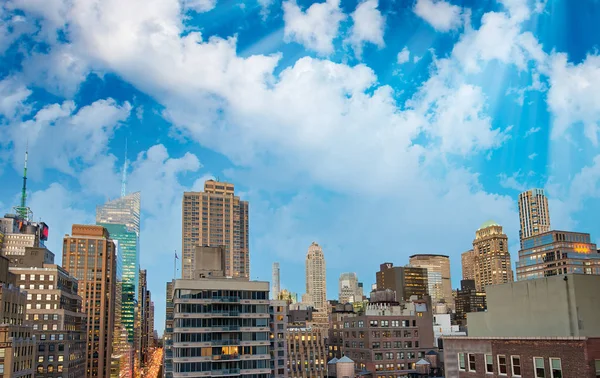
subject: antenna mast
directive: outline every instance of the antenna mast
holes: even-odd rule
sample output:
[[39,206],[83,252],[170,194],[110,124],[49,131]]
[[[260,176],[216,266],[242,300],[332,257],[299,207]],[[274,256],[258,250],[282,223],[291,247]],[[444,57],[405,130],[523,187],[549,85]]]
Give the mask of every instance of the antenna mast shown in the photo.
[[122,178],[121,191],[121,195],[122,197],[126,196],[126,190],[127,170],[128,166],[127,153],[127,140],[126,138],[125,149],[125,158],[123,167]]
[[25,154],[24,166],[23,179],[23,183],[21,197],[21,201],[20,206],[14,208],[18,216],[22,219],[29,220],[30,213],[31,213],[30,209],[26,206],[27,190],[26,186],[27,178],[27,174],[28,152],[28,145],[27,143]]

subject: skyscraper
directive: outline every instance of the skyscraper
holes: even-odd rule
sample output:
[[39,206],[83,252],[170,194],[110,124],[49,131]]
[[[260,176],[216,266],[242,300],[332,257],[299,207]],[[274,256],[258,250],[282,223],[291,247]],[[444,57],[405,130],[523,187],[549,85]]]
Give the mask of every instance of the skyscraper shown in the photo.
[[182,275],[183,279],[191,278],[195,266],[195,246],[225,246],[226,258],[226,275],[232,277],[249,278],[249,203],[234,195],[234,184],[209,180],[204,184],[204,192],[185,192],[183,196],[182,213]]
[[114,325],[114,313],[116,286],[116,266],[115,243],[110,239],[108,231],[104,227],[95,225],[72,225],[72,236],[66,235],[63,240],[63,268],[70,272],[78,281],[78,292],[83,300],[82,310],[87,314],[87,377],[97,377],[108,378],[110,374]]
[[475,283],[477,291],[483,291],[484,286],[513,282],[513,274],[511,264],[510,254],[508,250],[508,237],[503,233],[502,226],[492,221],[487,221],[476,232],[476,237],[473,242]]
[[414,267],[427,268],[428,286],[428,291],[434,305],[443,301],[451,308],[453,307],[453,301],[450,268],[450,261],[449,256],[445,255],[431,254],[416,254],[409,257],[409,266]]
[[306,292],[310,297],[311,302],[316,310],[325,310],[327,305],[326,294],[326,265],[323,252],[321,246],[315,242],[313,242],[308,249],[306,260]]
[[280,267],[278,262],[274,262],[276,263],[273,263],[272,272],[272,284],[271,293],[272,299],[277,300],[280,292]]
[[360,292],[358,279],[356,273],[350,272],[348,273],[342,273],[339,278],[339,302],[343,304],[348,303],[352,303],[356,301],[362,301],[362,295]]
[[474,280],[475,276],[475,253],[472,249],[461,254],[462,276],[462,280]]
[[520,240],[543,233],[550,231],[550,218],[548,204],[548,200],[544,193],[543,189],[531,189],[520,194],[518,202],[520,222]]
[[409,301],[412,296],[422,297],[428,295],[428,282],[427,269],[423,268],[407,266],[405,267],[396,267],[391,263],[387,262],[380,265],[380,271],[376,272],[376,284],[374,290],[381,291],[388,289],[395,292],[395,297],[397,302]]
[[134,329],[135,303],[138,290],[139,274],[139,244],[141,201],[140,191],[116,199],[96,208],[96,224],[107,229],[111,238],[119,244],[122,274],[121,289],[122,294],[121,309],[121,321],[128,334],[127,341],[132,344],[134,340]]

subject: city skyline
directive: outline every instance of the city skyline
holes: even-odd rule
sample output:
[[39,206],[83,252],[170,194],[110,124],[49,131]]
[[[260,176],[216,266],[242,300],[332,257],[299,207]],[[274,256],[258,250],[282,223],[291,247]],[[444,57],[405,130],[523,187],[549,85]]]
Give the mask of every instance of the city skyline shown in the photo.
[[[445,1],[445,17],[432,17],[432,8],[412,2],[325,0],[312,6],[307,2],[245,2],[242,8],[220,0],[202,8],[189,6],[200,2],[169,0],[157,2],[107,0],[93,8],[89,2],[79,2],[79,12],[61,12],[58,1],[33,9],[23,0],[11,0],[11,7],[2,7],[2,33],[0,79],[0,126],[5,137],[0,142],[0,208],[3,214],[20,204],[24,156],[28,147],[27,203],[36,221],[43,220],[51,227],[47,245],[61,263],[60,242],[73,224],[95,224],[95,207],[120,196],[120,185],[127,143],[129,191],[143,193],[139,265],[147,270],[160,332],[164,325],[164,283],[173,277],[174,254],[181,256],[181,197],[184,192],[201,191],[207,178],[234,183],[241,198],[250,203],[250,279],[270,280],[273,261],[281,263],[281,287],[303,294],[305,247],[314,239],[324,248],[328,278],[355,271],[367,289],[383,260],[404,267],[410,255],[425,253],[450,255],[454,288],[460,276],[460,254],[471,247],[474,232],[486,219],[494,219],[506,232],[513,265],[519,248],[518,193],[529,188],[543,188],[549,200],[553,229],[590,233],[593,242],[600,240],[593,217],[600,209],[597,187],[600,150],[594,126],[600,121],[596,92],[599,69],[597,24],[591,16],[600,13],[600,4],[588,0],[579,8],[566,1]],[[329,279],[327,298],[336,298],[337,284]]]

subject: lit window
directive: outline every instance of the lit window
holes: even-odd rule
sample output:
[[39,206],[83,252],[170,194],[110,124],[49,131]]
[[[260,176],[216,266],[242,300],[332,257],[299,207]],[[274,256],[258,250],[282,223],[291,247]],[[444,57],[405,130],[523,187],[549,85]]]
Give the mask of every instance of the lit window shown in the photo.
[[507,373],[507,365],[506,356],[504,355],[498,355],[498,370],[500,375],[506,375]]
[[472,372],[476,372],[475,354],[468,354],[469,367],[469,371]]
[[486,367],[486,373],[493,373],[493,356],[491,355],[485,355]]
[[459,369],[460,371],[464,371],[466,370],[466,366],[465,355],[464,353],[458,353]]
[[512,374],[514,376],[521,376],[521,369],[520,360],[520,356],[511,356]]
[[563,377],[562,372],[561,359],[559,358],[550,358],[551,374],[551,378],[561,378]]

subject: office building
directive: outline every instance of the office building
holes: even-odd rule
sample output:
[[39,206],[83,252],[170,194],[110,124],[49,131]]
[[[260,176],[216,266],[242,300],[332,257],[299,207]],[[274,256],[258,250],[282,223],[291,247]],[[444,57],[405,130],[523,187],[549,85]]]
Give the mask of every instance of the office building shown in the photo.
[[451,314],[433,314],[434,345],[440,350],[444,348],[443,343],[443,338],[449,336],[466,336],[466,332],[460,330],[460,326],[452,323],[452,319]]
[[[171,285],[172,293],[167,295],[167,311],[172,299],[173,319],[167,314],[167,326],[165,330],[165,340],[172,340],[172,359],[165,358],[165,377],[189,376],[191,372],[203,372],[203,377],[211,377],[227,375],[258,378],[271,378],[271,359],[269,282],[248,281],[245,277],[227,278],[228,256],[219,248],[198,248],[192,260],[202,269],[198,272],[193,271],[188,274],[194,279],[176,279]],[[168,327],[172,321],[172,328]]]
[[190,278],[195,266],[195,246],[225,246],[226,258],[226,276],[238,278],[249,278],[250,265],[249,246],[249,205],[247,201],[242,201],[234,192],[234,184],[209,180],[204,183],[204,192],[185,192],[183,196],[182,211],[182,277],[186,279]]
[[151,294],[147,286],[147,270],[143,269],[139,273],[137,308],[137,323],[135,336],[136,344],[136,358],[140,366],[145,366],[150,359],[149,340],[149,335],[152,331],[149,326],[150,314]]
[[4,230],[2,239],[3,241],[0,245],[0,250],[1,254],[9,259],[11,267],[23,267],[40,266],[54,263],[54,254],[45,247],[44,242],[48,240],[49,228],[44,222],[33,222],[27,219],[23,219],[14,214],[6,214],[4,218],[0,218],[0,230]]
[[434,305],[438,303],[445,303],[449,308],[453,308],[454,304],[452,293],[452,287],[450,269],[450,261],[449,256],[445,255],[431,254],[416,254],[409,257],[409,265],[412,267],[423,268],[427,268],[428,288],[428,293]]
[[540,234],[545,233],[551,230],[549,210],[547,197],[545,195],[543,189],[532,189],[524,192],[519,195],[518,203],[520,223],[520,230],[519,235],[521,240]]
[[428,282],[427,269],[414,267],[395,267],[391,262],[380,264],[380,271],[376,272],[376,286],[378,291],[389,289],[395,292],[397,301],[409,300],[414,294],[420,298],[428,295]]
[[598,377],[600,370],[600,338],[574,337],[444,337],[445,371],[447,377],[466,378],[506,377],[557,378],[561,377],[592,378]]
[[270,300],[270,319],[271,341],[271,376],[275,378],[288,378],[287,361],[287,342],[286,338],[288,322],[287,312],[288,308],[287,302],[280,300]]
[[327,329],[319,326],[315,326],[313,322],[306,322],[302,322],[288,323],[287,334],[287,362],[288,374],[290,378],[323,378],[327,376],[327,370],[326,366],[327,360],[327,350],[326,345]]
[[478,291],[483,291],[484,287],[513,281],[513,274],[511,264],[510,254],[508,250],[508,237],[503,233],[502,226],[492,221],[487,221],[476,232],[476,236],[473,242],[475,284]]
[[400,376],[407,375],[415,370],[417,362],[425,357],[428,352],[434,347],[433,326],[433,315],[429,298],[418,299],[414,297],[405,302],[399,303],[393,300],[394,294],[390,289],[373,293],[364,313],[344,319],[343,332],[344,354],[355,362],[356,369],[372,376]]
[[461,288],[457,292],[455,302],[455,321],[460,326],[467,326],[467,314],[473,312],[480,312],[485,311],[487,307],[486,300],[486,292],[477,290],[476,285],[474,280],[461,280]]
[[166,282],[166,291],[165,296],[166,300],[165,319],[165,327],[163,337],[163,347],[164,351],[163,356],[163,378],[173,378],[173,340],[174,318],[173,288],[174,282]]
[[575,274],[600,274],[600,254],[595,244],[591,242],[590,234],[562,231],[548,231],[522,240],[519,255],[519,259],[516,264],[517,281],[541,278],[554,275]]
[[107,229],[112,240],[118,243],[119,253],[119,262],[121,266],[121,291],[122,295],[121,306],[121,322],[128,332],[127,342],[134,344],[134,330],[135,304],[139,289],[139,242],[140,228],[141,196],[140,191],[126,195],[123,192],[121,197],[96,207],[96,224]]
[[345,353],[343,333],[345,319],[357,316],[357,315],[352,304],[346,303],[347,304],[339,303],[332,306],[330,317],[329,332],[327,343],[328,351],[328,360],[335,359],[333,358],[339,359],[343,357]]
[[86,373],[87,341],[86,316],[82,311],[82,299],[78,293],[78,281],[60,266],[52,264],[47,264],[42,267],[22,268],[10,268],[11,272],[15,275],[19,286],[27,291],[26,318],[27,322],[32,325],[33,335],[38,339],[38,348],[36,368],[36,377],[84,377]]
[[470,250],[465,252],[461,254],[462,278],[462,280],[475,280],[475,255],[474,250]]
[[116,263],[115,244],[110,238],[108,231],[103,226],[89,225],[73,225],[71,236],[65,235],[63,242],[63,267],[78,280],[78,292],[83,300],[83,310],[87,316],[87,362],[86,377],[110,377],[114,326],[114,313],[116,286]]
[[362,291],[359,285],[358,279],[356,273],[342,273],[339,278],[339,303],[352,303],[356,301],[362,301]]
[[323,252],[322,247],[315,242],[310,245],[306,258],[306,292],[309,296],[310,303],[312,303],[315,309],[321,311],[326,310],[327,306],[326,291],[326,265]]
[[274,262],[276,263],[273,263],[272,272],[271,296],[271,298],[277,300],[279,296],[280,290],[281,292],[280,283],[280,266],[278,262]]

